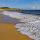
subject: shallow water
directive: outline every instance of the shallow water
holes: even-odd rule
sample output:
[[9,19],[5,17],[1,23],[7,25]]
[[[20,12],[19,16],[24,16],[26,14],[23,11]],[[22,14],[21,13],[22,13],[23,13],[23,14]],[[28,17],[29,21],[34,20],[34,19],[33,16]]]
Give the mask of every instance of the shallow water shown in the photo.
[[[33,15],[33,14],[23,14],[23,13],[13,12],[13,11],[2,11],[2,12],[0,12],[0,23],[10,23],[11,24],[11,23],[18,24],[23,22],[24,23],[27,23],[25,26],[27,26],[27,24],[29,24],[29,27],[32,23],[35,23],[35,20],[37,22],[37,21],[40,21],[40,16],[37,15]],[[21,30],[23,29],[24,31],[20,31],[22,35],[24,33],[27,36],[28,35],[28,36],[30,36],[31,39],[31,35],[30,35],[30,32],[27,33],[27,32],[25,32],[25,31],[28,31],[25,29],[25,30],[23,28]],[[18,26],[14,27],[17,28]],[[22,25],[24,27],[24,25]],[[19,29],[21,28],[19,27]],[[1,24],[4,25],[4,24]],[[6,32],[6,31],[4,30]],[[30,23],[30,24],[29,23]],[[36,24],[35,24],[36,25]],[[9,27],[9,26],[8,26]],[[27,28],[27,27],[26,27]],[[18,30],[19,31],[19,30]],[[27,35],[26,34],[27,34]]]
[[16,25],[14,24],[19,22],[19,19],[15,19],[14,17],[14,19],[8,16],[2,14],[4,13],[2,11],[0,14],[0,40],[33,40],[27,36],[23,35],[19,32],[16,31],[16,26],[15,28]]

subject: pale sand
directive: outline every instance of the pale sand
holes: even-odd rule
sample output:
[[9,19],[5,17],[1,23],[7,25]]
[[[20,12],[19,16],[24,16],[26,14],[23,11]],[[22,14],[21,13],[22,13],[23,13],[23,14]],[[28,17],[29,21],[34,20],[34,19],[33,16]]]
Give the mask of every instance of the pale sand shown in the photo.
[[15,25],[10,23],[0,23],[0,40],[33,40],[31,39],[27,36],[23,35],[16,31]]

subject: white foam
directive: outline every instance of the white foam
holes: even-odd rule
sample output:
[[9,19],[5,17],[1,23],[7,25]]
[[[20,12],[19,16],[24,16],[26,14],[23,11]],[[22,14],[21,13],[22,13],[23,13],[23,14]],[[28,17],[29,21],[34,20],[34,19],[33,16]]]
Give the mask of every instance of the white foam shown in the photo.
[[23,15],[22,13],[14,12],[3,11],[5,12],[3,14],[11,17],[14,18],[20,19],[20,22],[24,22],[25,23],[20,23],[16,24],[16,28],[18,28],[17,31],[19,31],[21,34],[26,35],[27,35],[31,38],[35,40],[39,40],[40,36],[39,38],[40,34],[40,19],[39,21],[40,17],[40,16],[36,16],[27,14],[28,15]]
[[9,16],[13,18],[18,18],[19,20],[22,16],[23,18],[22,13],[15,12],[5,11],[4,10],[3,14]]
[[[27,19],[25,18],[25,19],[21,19],[22,21],[19,22],[22,22],[23,20],[24,24],[22,24],[20,23],[20,24],[18,23],[18,24],[16,24],[16,27],[20,28],[16,30],[20,31],[21,34],[23,34],[23,35],[28,35],[31,38],[35,40],[39,40],[40,37],[39,36],[40,36],[39,34],[40,33],[40,30],[39,29],[40,29],[40,20],[39,19],[36,19],[38,17],[39,18],[38,16],[37,17],[35,16],[35,17],[33,15],[30,17],[27,16],[28,18]],[[25,19],[28,21],[25,21]],[[26,24],[24,25],[24,24]],[[35,36],[35,35],[37,35]],[[30,16],[30,15],[29,15]],[[36,17],[36,18],[35,17]],[[30,20],[29,19],[30,19]],[[38,33],[38,34],[37,34]],[[38,36],[39,35],[39,36]],[[39,38],[38,38],[39,37]]]

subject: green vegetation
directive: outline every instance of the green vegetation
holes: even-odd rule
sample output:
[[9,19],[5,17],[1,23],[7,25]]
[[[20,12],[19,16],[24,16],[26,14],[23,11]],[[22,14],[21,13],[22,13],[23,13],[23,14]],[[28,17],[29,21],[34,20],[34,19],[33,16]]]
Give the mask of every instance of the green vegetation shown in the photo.
[[13,11],[22,12],[22,10],[18,8],[14,8],[6,7],[0,7],[0,11],[6,11],[4,10],[9,11]]
[[16,11],[20,9],[14,8],[4,7],[0,7],[0,10],[11,10]]

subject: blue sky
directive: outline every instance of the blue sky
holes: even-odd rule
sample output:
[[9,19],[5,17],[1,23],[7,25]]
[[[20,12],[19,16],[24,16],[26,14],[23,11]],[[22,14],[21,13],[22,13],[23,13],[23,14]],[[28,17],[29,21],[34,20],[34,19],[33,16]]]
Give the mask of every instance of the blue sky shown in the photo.
[[0,7],[3,6],[5,6],[17,8],[29,9],[40,9],[40,0],[0,0]]

